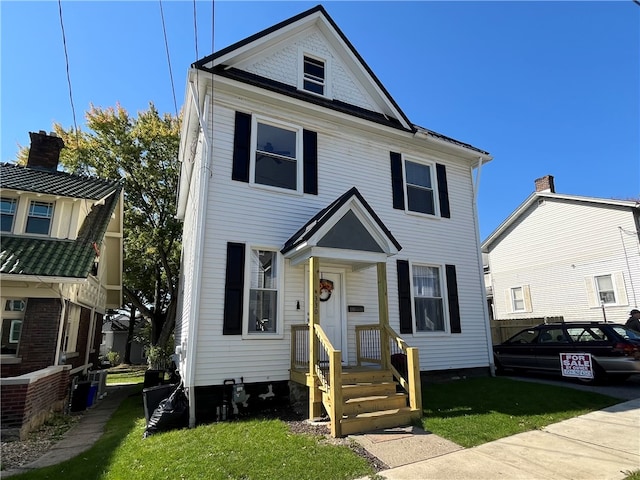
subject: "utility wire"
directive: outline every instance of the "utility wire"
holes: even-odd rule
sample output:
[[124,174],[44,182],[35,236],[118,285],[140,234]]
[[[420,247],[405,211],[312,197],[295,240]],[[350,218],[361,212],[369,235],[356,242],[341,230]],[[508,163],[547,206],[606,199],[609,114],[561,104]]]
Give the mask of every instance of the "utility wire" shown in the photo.
[[195,47],[196,61],[199,60],[198,47],[198,38],[197,23],[196,4],[196,0],[193,0],[193,9],[194,27],[195,43]]
[[168,64],[171,86],[172,90],[173,100],[176,118],[178,117],[178,111],[175,90],[174,80],[173,76],[171,63],[167,36],[164,15],[163,11],[162,0],[159,0],[160,11],[166,52]]
[[78,127],[77,126],[75,109],[73,99],[71,82],[70,77],[69,62],[67,49],[66,38],[63,20],[61,0],[58,0],[59,11],[59,15],[61,27],[63,43],[65,57],[66,67],[66,72],[68,84],[69,94],[75,132],[76,142],[76,147],[79,147]]

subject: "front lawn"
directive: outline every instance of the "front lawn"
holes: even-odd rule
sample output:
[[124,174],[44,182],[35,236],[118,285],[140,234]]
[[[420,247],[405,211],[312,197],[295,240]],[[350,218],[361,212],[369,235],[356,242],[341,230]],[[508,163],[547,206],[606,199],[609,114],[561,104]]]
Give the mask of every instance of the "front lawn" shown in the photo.
[[[121,479],[281,479],[346,480],[376,475],[369,463],[346,446],[331,445],[323,437],[290,433],[284,421],[259,419],[224,422],[157,434],[146,439],[142,438],[145,426],[141,394],[126,399],[110,420],[103,435],[93,448],[64,463],[14,477],[16,480],[33,479],[98,480]],[[569,388],[498,378],[477,378],[447,383],[427,383],[423,388],[424,428],[461,445],[468,447],[524,431],[541,428],[546,425],[618,403],[617,399]]]
[[423,428],[465,447],[470,447],[522,432],[539,429],[550,424],[610,406],[620,402],[620,400],[595,393],[581,391],[567,387],[557,386],[499,378],[477,378],[445,383],[428,384],[423,387]]

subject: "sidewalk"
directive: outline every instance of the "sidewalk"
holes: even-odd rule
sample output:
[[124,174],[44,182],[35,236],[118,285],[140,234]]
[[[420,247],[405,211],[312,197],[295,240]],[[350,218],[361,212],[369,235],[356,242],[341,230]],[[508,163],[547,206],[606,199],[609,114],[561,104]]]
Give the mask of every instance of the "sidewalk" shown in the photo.
[[72,458],[92,447],[101,436],[108,421],[123,400],[135,391],[137,385],[107,385],[107,396],[85,412],[78,423],[64,435],[63,439],[52,446],[43,456],[32,462],[15,469],[0,472],[0,478],[4,479],[13,475],[57,464]]
[[624,479],[631,471],[640,470],[640,397],[597,411],[550,425],[541,430],[522,433],[471,448],[465,449],[426,432],[419,435],[394,429],[351,437],[392,468],[378,473],[379,477],[391,480],[492,480],[496,479],[525,480],[608,480]]

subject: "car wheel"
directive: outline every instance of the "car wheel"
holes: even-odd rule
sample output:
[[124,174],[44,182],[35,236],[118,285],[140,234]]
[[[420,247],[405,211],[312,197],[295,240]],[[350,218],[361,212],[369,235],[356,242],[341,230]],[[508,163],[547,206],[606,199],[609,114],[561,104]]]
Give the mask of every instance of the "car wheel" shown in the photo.
[[578,379],[582,382],[591,385],[599,385],[605,383],[607,379],[606,373],[598,363],[594,361],[593,364],[593,379]]
[[494,358],[495,374],[498,375],[504,375],[505,371],[504,367],[503,366],[500,361],[496,358]]

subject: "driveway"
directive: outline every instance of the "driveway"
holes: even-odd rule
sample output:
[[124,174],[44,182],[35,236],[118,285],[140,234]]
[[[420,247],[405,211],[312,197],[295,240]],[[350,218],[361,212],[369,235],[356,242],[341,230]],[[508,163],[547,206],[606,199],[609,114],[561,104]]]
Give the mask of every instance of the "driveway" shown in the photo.
[[527,373],[520,375],[514,376],[512,375],[507,377],[511,379],[556,385],[571,388],[598,393],[625,400],[632,400],[640,397],[640,374],[633,375],[623,382],[601,385],[587,385],[579,381],[570,379],[563,379],[556,375],[551,375],[532,373]]

